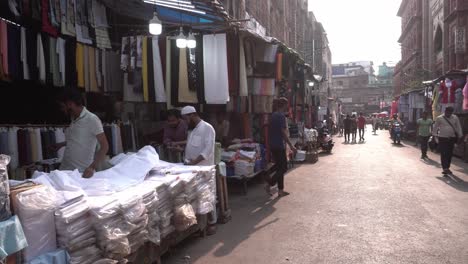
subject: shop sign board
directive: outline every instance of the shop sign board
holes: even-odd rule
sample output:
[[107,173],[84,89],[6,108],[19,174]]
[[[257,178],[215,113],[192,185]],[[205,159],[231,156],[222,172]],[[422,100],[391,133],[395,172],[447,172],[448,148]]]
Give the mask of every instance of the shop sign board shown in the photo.
[[466,51],[466,28],[464,27],[456,27],[455,30],[455,54],[464,54]]

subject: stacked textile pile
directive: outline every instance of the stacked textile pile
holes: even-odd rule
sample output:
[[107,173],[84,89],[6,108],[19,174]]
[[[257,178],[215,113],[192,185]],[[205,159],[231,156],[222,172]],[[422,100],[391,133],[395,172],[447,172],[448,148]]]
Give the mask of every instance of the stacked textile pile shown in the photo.
[[56,233],[54,212],[57,206],[60,202],[60,199],[56,192],[51,188],[44,186],[39,186],[39,187],[18,193],[14,198],[15,211],[20,219],[29,246],[23,250],[23,256],[26,263],[40,255],[57,249]]
[[123,260],[147,241],[148,241],[148,233],[146,229],[148,221],[148,216],[146,208],[141,197],[138,193],[130,192],[123,192],[112,195],[106,199],[104,197],[99,197],[92,200],[92,211],[91,209],[92,220],[97,233],[97,245],[103,252],[104,257],[116,260]]
[[186,230],[193,225],[197,224],[197,219],[193,207],[191,203],[196,203],[197,195],[194,191],[196,187],[196,174],[191,172],[189,173],[184,173],[179,175],[176,179],[169,187],[171,194],[174,199],[174,210],[173,223],[177,231],[181,232]]
[[199,167],[197,171],[196,180],[196,192],[198,196],[196,202],[197,200],[196,213],[199,214],[207,214],[214,211],[216,206],[216,171],[214,167]]
[[221,153],[221,158],[227,165],[227,176],[248,176],[263,169],[265,166],[266,161],[265,156],[265,152],[263,146],[257,143],[241,142],[240,143],[229,146],[226,150]]
[[70,263],[93,263],[101,258],[101,251],[96,248],[96,233],[89,216],[89,206],[87,201],[83,195],[74,199],[70,200],[58,207],[55,213],[55,219],[58,245],[66,249],[70,256]]
[[[156,187],[155,189],[159,200],[157,208],[157,212],[159,217],[159,224],[160,238],[164,238],[176,230],[171,221],[173,214],[173,204],[174,204],[169,187],[176,179],[172,177],[167,177],[157,176],[149,179],[149,182],[153,182]],[[156,232],[157,228],[154,225],[154,231]],[[157,173],[156,171],[152,173]]]
[[9,195],[10,193],[8,180],[7,165],[8,165],[10,161],[10,157],[5,155],[0,155],[0,222],[6,220],[11,216],[10,207],[10,199]]

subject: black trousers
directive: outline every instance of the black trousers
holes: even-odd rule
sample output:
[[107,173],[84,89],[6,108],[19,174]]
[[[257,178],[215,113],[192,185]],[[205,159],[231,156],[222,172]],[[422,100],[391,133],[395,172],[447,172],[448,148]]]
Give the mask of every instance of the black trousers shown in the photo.
[[359,136],[360,140],[364,140],[364,135],[365,131],[364,128],[359,128]]
[[456,138],[444,138],[440,137],[439,140],[439,147],[441,158],[441,164],[443,169],[449,169],[451,164],[453,153],[454,147],[456,140]]
[[422,155],[425,156],[427,155],[428,145],[428,141],[430,137],[428,136],[419,136],[419,140],[421,147],[420,145]]
[[345,141],[350,141],[351,131],[349,129],[345,129],[344,132],[345,137]]
[[273,186],[278,183],[278,189],[280,190],[284,190],[284,176],[287,171],[287,166],[288,166],[287,162],[286,151],[285,149],[272,149],[271,151],[274,162],[275,163],[273,168],[271,169],[276,172],[275,173],[271,180],[270,185]]
[[353,129],[351,130],[352,136],[352,140],[355,141],[356,141],[357,131],[357,129]]

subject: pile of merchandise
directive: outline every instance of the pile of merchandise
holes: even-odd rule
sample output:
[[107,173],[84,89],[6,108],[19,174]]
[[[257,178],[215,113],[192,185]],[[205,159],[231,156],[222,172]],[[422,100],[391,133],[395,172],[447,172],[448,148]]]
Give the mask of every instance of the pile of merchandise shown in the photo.
[[0,155],[0,221],[2,221],[6,220],[11,216],[10,207],[10,199],[9,195],[10,193],[8,180],[7,165],[9,164],[10,160],[9,156],[4,155]]
[[29,245],[23,252],[24,260],[30,261],[39,256],[60,248],[66,250],[70,257],[70,263],[126,263],[130,256],[148,242],[157,245],[165,238],[172,234],[185,231],[197,224],[197,214],[207,214],[215,210],[216,192],[215,178],[216,170],[212,167],[182,166],[161,161],[152,147],[145,147],[137,153],[123,156],[113,162],[115,167],[98,173],[90,179],[82,179],[78,172],[64,171],[54,171],[50,173],[36,173],[33,180],[24,191],[16,191],[14,200],[15,210],[24,228]]
[[266,164],[265,150],[263,145],[257,143],[245,142],[240,142],[230,146],[221,153],[221,160],[225,162],[227,167],[227,176],[248,176],[260,171],[265,168]]

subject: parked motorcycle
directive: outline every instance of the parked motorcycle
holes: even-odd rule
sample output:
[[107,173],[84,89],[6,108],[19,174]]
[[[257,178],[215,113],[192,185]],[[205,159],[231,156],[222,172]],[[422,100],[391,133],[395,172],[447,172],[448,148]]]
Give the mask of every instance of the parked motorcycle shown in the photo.
[[319,130],[318,143],[319,148],[328,153],[331,153],[334,146],[334,143],[332,137],[329,132],[327,128],[323,128]]

